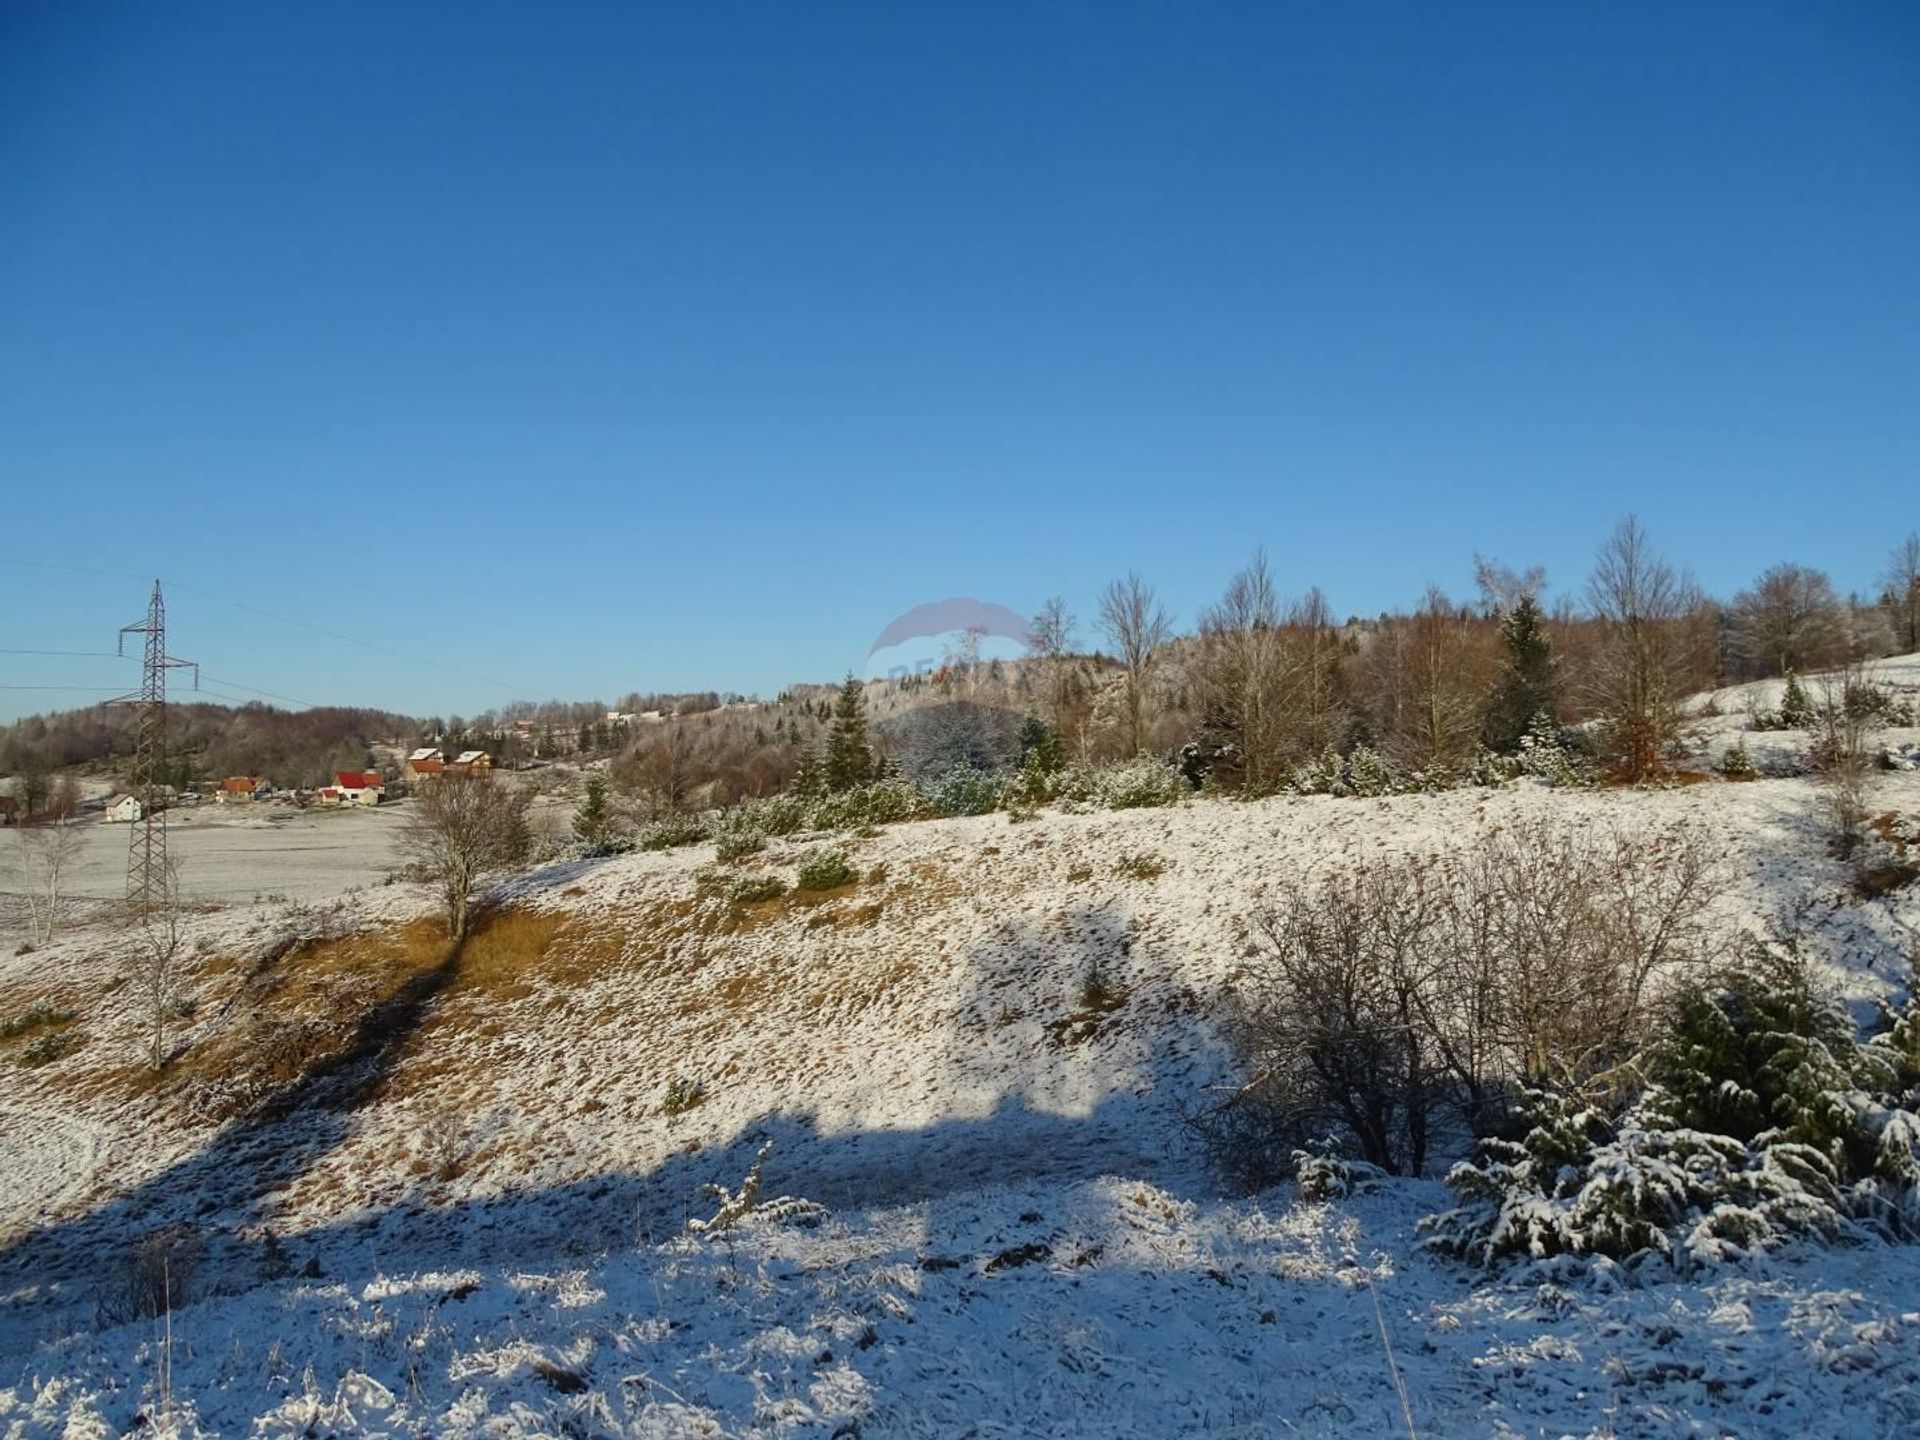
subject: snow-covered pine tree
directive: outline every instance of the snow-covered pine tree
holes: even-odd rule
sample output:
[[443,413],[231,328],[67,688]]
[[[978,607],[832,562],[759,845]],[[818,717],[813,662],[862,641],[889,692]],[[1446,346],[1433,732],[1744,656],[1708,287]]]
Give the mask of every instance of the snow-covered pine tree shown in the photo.
[[1779,723],[1783,728],[1800,729],[1812,727],[1817,717],[1817,711],[1795,672],[1789,671],[1786,677],[1786,685],[1779,714]]
[[1731,780],[1748,780],[1756,777],[1757,771],[1743,736],[1723,754],[1718,769],[1724,777]]

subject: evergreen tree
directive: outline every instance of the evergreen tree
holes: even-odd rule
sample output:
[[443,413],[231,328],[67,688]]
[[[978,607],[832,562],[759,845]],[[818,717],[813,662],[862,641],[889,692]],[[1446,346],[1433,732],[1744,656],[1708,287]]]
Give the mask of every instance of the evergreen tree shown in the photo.
[[1501,638],[1505,653],[1501,675],[1486,707],[1483,732],[1486,746],[1497,753],[1514,753],[1537,716],[1557,714],[1554,673],[1555,663],[1550,639],[1544,628],[1542,611],[1533,596],[1525,593],[1501,618]]
[[810,746],[802,750],[798,767],[788,787],[789,793],[803,800],[817,800],[828,792],[825,762],[817,748]]
[[1058,734],[1036,715],[1028,714],[1022,720],[1019,735],[1020,756],[1023,768],[1029,765],[1042,774],[1051,774],[1061,769],[1064,763],[1064,753]]
[[869,737],[864,698],[864,686],[850,673],[841,686],[834,705],[825,761],[825,777],[828,790],[838,793],[867,783],[874,778],[875,760]]
[[598,773],[588,775],[585,781],[585,796],[575,815],[573,825],[576,836],[586,845],[596,849],[606,844],[612,837],[612,818],[609,800],[609,787],[607,777]]
[[1779,716],[1782,727],[1796,729],[1811,728],[1816,721],[1816,710],[1795,673],[1789,671],[1786,677],[1786,684]]

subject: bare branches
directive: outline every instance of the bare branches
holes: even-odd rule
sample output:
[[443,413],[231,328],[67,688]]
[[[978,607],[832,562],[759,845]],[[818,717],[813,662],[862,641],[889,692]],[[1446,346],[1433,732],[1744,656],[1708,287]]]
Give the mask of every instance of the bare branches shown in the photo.
[[1420,1173],[1438,1128],[1451,1116],[1482,1135],[1501,1126],[1518,1086],[1601,1074],[1632,1053],[1647,1019],[1657,977],[1718,954],[1719,937],[1707,918],[1718,870],[1706,837],[1684,828],[1638,833],[1580,830],[1537,823],[1494,832],[1449,861],[1385,860],[1283,888],[1273,908],[1253,922],[1260,952],[1238,993],[1229,1028],[1249,1079],[1226,1107],[1198,1123],[1230,1170],[1256,1182],[1277,1158],[1332,1131],[1356,1146],[1363,1159],[1393,1173]]
[[1631,515],[1620,523],[1599,554],[1588,589],[1590,607],[1603,633],[1589,680],[1589,701],[1604,720],[1610,750],[1624,777],[1636,781],[1657,773],[1678,730],[1679,702],[1688,689],[1690,663],[1685,623],[1701,605],[1693,583],[1654,552],[1645,528]]
[[487,776],[447,777],[423,788],[413,799],[401,840],[411,874],[437,888],[446,909],[449,937],[457,942],[467,934],[472,896],[487,877],[514,867],[524,859],[528,845],[526,818],[529,796],[510,784]]
[[37,946],[50,942],[59,924],[64,875],[84,847],[83,835],[78,827],[58,821],[37,827],[23,827],[15,831],[13,867],[28,908],[31,942]]
[[1149,672],[1157,654],[1172,639],[1172,623],[1152,588],[1134,572],[1110,584],[1102,595],[1099,607],[1100,625],[1108,640],[1114,645],[1126,673],[1126,695],[1129,729],[1129,754],[1138,754],[1142,747],[1144,698]]

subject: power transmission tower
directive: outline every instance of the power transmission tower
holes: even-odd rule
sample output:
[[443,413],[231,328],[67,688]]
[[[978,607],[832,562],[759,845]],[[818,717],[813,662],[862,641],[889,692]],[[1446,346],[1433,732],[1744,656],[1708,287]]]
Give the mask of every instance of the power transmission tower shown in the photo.
[[165,611],[160,582],[156,579],[145,620],[121,628],[116,651],[124,656],[125,636],[133,634],[144,636],[143,676],[140,692],[108,703],[134,706],[138,709],[136,745],[130,787],[142,810],[130,838],[126,891],[128,907],[133,922],[145,926],[153,915],[170,904],[165,797],[161,793],[166,761],[166,672],[172,668],[193,668],[195,690],[199,688],[199,665],[167,655],[165,643]]

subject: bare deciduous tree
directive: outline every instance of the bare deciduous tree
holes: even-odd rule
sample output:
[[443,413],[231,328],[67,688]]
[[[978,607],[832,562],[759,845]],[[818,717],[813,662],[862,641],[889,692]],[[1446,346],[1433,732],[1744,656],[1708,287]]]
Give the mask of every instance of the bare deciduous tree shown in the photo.
[[685,720],[675,719],[661,722],[655,731],[635,742],[612,766],[612,779],[622,791],[639,797],[652,815],[675,814],[686,809],[698,785],[705,779],[705,771],[699,762],[699,748],[694,731]]
[[1883,579],[1883,604],[1892,619],[1896,640],[1903,652],[1920,651],[1920,533],[1910,532],[1891,553]]
[[530,797],[511,783],[483,776],[447,778],[425,788],[409,802],[410,810],[401,837],[409,874],[436,887],[444,903],[450,939],[460,941],[467,934],[473,896],[487,877],[512,869],[524,860],[528,845],[526,815]]
[[1482,613],[1487,618],[1494,618],[1509,611],[1524,598],[1539,599],[1546,587],[1546,573],[1543,567],[1533,566],[1519,572],[1493,559],[1476,554],[1474,558],[1476,588],[1480,591]]
[[1275,906],[1253,922],[1258,948],[1234,998],[1228,1028],[1245,1069],[1245,1081],[1223,1106],[1194,1120],[1228,1172],[1256,1186],[1277,1179],[1293,1149],[1334,1132],[1374,1165],[1405,1174],[1423,1169],[1437,1125],[1450,1114],[1481,1135],[1500,1130],[1520,1085],[1595,1078],[1630,1056],[1648,1019],[1657,977],[1715,958],[1723,938],[1707,916],[1720,877],[1714,850],[1706,836],[1683,827],[1642,833],[1535,825],[1494,832],[1442,862],[1413,858],[1379,860],[1280,888]]
[[1125,670],[1126,702],[1129,731],[1129,755],[1138,754],[1142,748],[1143,716],[1148,679],[1158,653],[1172,637],[1172,624],[1154,591],[1137,573],[1131,573],[1109,585],[1101,597],[1099,609],[1101,630],[1112,643]]
[[34,827],[22,827],[15,832],[14,870],[27,903],[31,938],[35,946],[50,942],[58,926],[65,873],[85,845],[81,830],[72,824],[57,821]]
[[1065,737],[1072,733],[1074,717],[1073,650],[1076,622],[1062,598],[1052,596],[1032,619],[1029,627],[1028,650],[1040,665],[1049,720],[1056,734]]
[[1589,704],[1602,717],[1610,752],[1624,779],[1637,781],[1658,772],[1678,729],[1680,704],[1694,670],[1689,622],[1700,603],[1694,584],[1654,552],[1645,528],[1631,515],[1620,523],[1600,552],[1588,589],[1589,605],[1601,632],[1587,679]]
[[179,967],[181,962],[183,911],[178,864],[169,860],[164,877],[164,893],[157,905],[148,905],[138,910],[133,955],[133,982],[147,1023],[149,1062],[154,1071],[162,1070],[168,1061],[167,1025],[181,1008]]
[[1820,571],[1784,562],[1765,571],[1753,587],[1736,595],[1731,616],[1731,637],[1735,653],[1749,674],[1760,676],[1807,670],[1841,662],[1848,654],[1848,627],[1845,612],[1829,578]]
[[1852,662],[1819,678],[1817,689],[1812,757],[1825,788],[1825,811],[1832,828],[1834,849],[1843,859],[1852,856],[1865,830],[1868,813],[1868,795],[1874,770],[1873,737],[1880,715],[1881,695],[1862,663]]
[[1281,609],[1264,551],[1257,550],[1247,567],[1233,577],[1219,602],[1200,616],[1200,657],[1196,672],[1200,704],[1208,725],[1231,750],[1231,767],[1241,785],[1257,794],[1269,788],[1285,772],[1285,721],[1290,703],[1293,674],[1292,657],[1281,630]]
[[1388,756],[1399,766],[1412,772],[1447,771],[1467,761],[1479,736],[1482,706],[1492,679],[1494,638],[1489,626],[1452,603],[1442,590],[1432,587],[1413,617],[1386,625],[1373,646],[1372,667],[1378,698],[1378,724]]
[[1315,585],[1289,611],[1286,636],[1292,667],[1298,676],[1288,728],[1295,753],[1315,756],[1340,740],[1348,722],[1348,697],[1344,663],[1346,647],[1326,595]]

